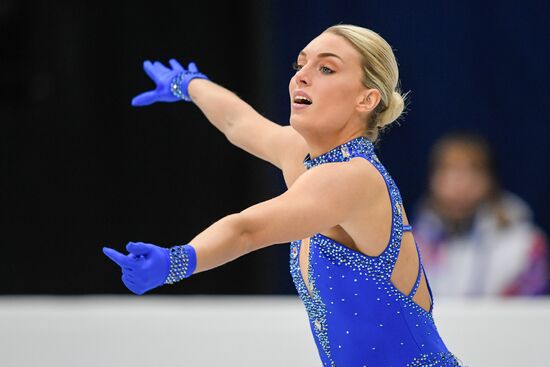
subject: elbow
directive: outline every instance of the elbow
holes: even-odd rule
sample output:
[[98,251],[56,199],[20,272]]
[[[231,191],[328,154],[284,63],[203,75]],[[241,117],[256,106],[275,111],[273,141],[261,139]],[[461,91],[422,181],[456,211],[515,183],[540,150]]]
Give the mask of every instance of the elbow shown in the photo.
[[224,126],[224,130],[223,132],[229,142],[235,146],[239,146],[239,117],[234,115],[228,115],[225,119]]
[[249,253],[274,244],[273,240],[268,235],[265,226],[260,224],[251,216],[247,210],[244,211],[233,215],[232,214],[235,227],[235,230],[238,234],[240,250],[245,254]]
[[233,233],[234,241],[238,248],[238,252],[242,255],[244,255],[256,250],[257,244],[255,241],[255,237],[254,233],[248,225],[247,227],[247,221],[245,217],[242,213],[232,214],[224,218],[231,229],[229,230]]

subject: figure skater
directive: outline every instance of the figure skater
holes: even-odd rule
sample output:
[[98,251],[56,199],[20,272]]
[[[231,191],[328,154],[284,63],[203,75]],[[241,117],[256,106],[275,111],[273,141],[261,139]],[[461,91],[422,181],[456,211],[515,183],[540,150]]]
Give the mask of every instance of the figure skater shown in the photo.
[[323,365],[344,367],[459,366],[459,362],[442,341],[433,319],[433,297],[422,266],[421,256],[411,230],[397,186],[377,157],[373,145],[380,131],[403,113],[405,96],[400,93],[397,62],[390,46],[380,35],[368,29],[351,25],[336,25],[325,30],[300,52],[294,65],[296,72],[289,84],[291,110],[290,126],[281,126],[266,119],[230,91],[212,82],[191,62],[186,70],[172,58],[169,69],[159,62],[144,62],[145,73],[156,83],[156,89],[137,96],[131,102],[136,107],[157,102],[192,101],[231,143],[281,169],[288,189],[281,195],[220,219],[184,245],[167,248],[140,242],[126,244],[127,255],[105,247],[103,252],[122,268],[122,282],[134,293],[141,294],[161,285],[174,283],[193,274],[217,267],[253,251],[272,245],[290,242],[290,273],[308,314],[310,325]]

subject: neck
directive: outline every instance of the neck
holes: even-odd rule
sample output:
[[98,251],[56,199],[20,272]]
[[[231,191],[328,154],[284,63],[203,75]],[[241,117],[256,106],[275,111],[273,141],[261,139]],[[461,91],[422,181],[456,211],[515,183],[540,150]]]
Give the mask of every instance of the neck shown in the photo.
[[339,134],[335,136],[321,136],[309,137],[305,139],[307,144],[309,148],[309,153],[312,159],[313,159],[329,151],[334,148],[360,136],[366,136],[363,131],[359,131],[352,133],[347,133]]

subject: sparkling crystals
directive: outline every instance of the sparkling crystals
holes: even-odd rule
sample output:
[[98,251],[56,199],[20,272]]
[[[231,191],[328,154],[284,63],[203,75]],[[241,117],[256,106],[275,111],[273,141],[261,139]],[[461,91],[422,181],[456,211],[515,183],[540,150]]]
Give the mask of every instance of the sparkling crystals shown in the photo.
[[401,217],[402,216],[402,212],[401,205],[400,203],[396,203],[395,206],[395,210],[397,215]]
[[187,88],[188,84],[192,79],[196,78],[205,79],[209,79],[204,75],[197,71],[191,71],[187,70],[189,71],[184,71],[178,74],[171,80],[170,85],[170,91],[176,98],[185,100],[185,101],[189,102],[192,100],[188,94]]
[[298,250],[296,246],[292,246],[291,249],[291,255],[292,259],[295,259],[298,255]]
[[316,319],[314,323],[315,328],[318,332],[319,331],[322,329],[322,325],[320,320],[318,319]]
[[430,366],[461,367],[461,363],[457,359],[452,353],[448,351],[433,353],[427,353],[413,359],[410,363],[406,364],[406,367],[421,367]]
[[[301,272],[298,256],[293,256],[293,249],[296,248],[296,254],[300,252],[301,241],[294,241],[291,243],[290,262],[290,271],[299,296],[304,304],[319,343],[326,356],[331,360],[330,344],[328,336],[327,308],[315,284],[317,277],[314,271],[314,266],[315,262],[310,261],[316,252],[315,246],[310,243],[310,248],[308,262],[308,278],[310,281],[310,290],[307,288]],[[327,266],[327,270],[331,267]]]
[[353,139],[315,158],[311,158],[310,153],[306,156],[303,163],[308,170],[320,164],[331,162],[341,162],[348,161],[349,159],[358,155],[369,156],[374,153],[374,146],[365,136],[360,136]]
[[192,274],[188,274],[195,270],[193,269],[189,269],[189,255],[187,251],[186,245],[181,246],[175,246],[171,247],[169,251],[170,265],[169,273],[164,283],[165,284],[172,284],[190,276]]
[[[398,259],[403,233],[403,212],[401,196],[394,181],[375,155],[373,144],[364,137],[358,137],[313,159],[308,155],[304,161],[305,168],[310,169],[322,164],[332,162],[345,162],[355,157],[361,156],[368,160],[381,174],[386,182],[391,201],[392,217],[391,235],[386,248],[377,256],[369,256],[346,246],[320,233],[315,234],[309,239],[308,278],[310,282],[309,293],[298,262],[301,241],[293,241],[290,248],[290,260],[291,274],[300,298],[305,306],[313,333],[325,366],[342,365],[335,355],[330,353],[345,347],[352,350],[354,345],[348,345],[352,338],[346,336],[353,333],[357,340],[365,340],[363,336],[373,332],[383,336],[390,330],[394,330],[401,324],[405,331],[392,340],[394,347],[403,350],[405,344],[412,348],[411,343],[398,340],[407,335],[408,325],[417,325],[414,331],[429,338],[430,332],[435,330],[431,312],[423,309],[395,287],[391,281],[392,272]],[[406,360],[391,365],[404,366],[408,361],[410,366],[441,366],[438,360],[441,356],[427,354],[418,357],[413,361]],[[388,344],[371,345],[373,357],[376,353],[387,353],[383,346]],[[361,360],[352,365],[372,364],[367,360]],[[346,319],[350,324],[342,324]]]
[[343,146],[341,149],[342,154],[344,158],[349,158],[350,156],[349,150],[347,146]]

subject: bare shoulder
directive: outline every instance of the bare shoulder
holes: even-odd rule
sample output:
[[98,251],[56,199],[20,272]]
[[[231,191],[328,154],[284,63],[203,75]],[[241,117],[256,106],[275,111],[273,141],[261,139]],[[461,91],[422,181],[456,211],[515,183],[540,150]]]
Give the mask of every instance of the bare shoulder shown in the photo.
[[[299,178],[300,184],[306,186],[308,190],[316,192],[320,197],[325,198],[330,196],[338,199],[331,204],[338,205],[338,201],[342,201],[342,204],[346,203],[347,210],[351,210],[351,217],[355,217],[353,210],[356,209],[360,211],[370,210],[384,204],[387,197],[387,189],[385,181],[382,175],[374,165],[363,157],[356,157],[346,162],[324,163],[310,170]],[[334,196],[333,191],[340,192]]]
[[295,184],[306,185],[312,191],[316,190],[325,191],[344,191],[353,195],[357,195],[363,192],[376,177],[372,169],[377,170],[371,164],[370,168],[366,163],[361,163],[356,160],[351,160],[348,162],[341,162],[325,163],[317,166],[309,170],[300,177]]
[[353,157],[349,162],[348,166],[357,172],[358,178],[368,185],[369,189],[381,189],[384,191],[386,188],[385,181],[380,171],[368,160],[362,157]]
[[[378,195],[385,190],[385,183],[380,173],[375,166],[362,157],[356,157],[345,163],[324,164],[320,166],[316,167],[316,173],[327,177],[336,176],[330,179],[340,182],[342,178],[349,180],[345,185],[350,186],[351,182],[363,185],[363,190],[373,195]],[[289,126],[284,128],[286,137],[280,141],[286,141],[286,147],[281,148],[281,167],[287,187],[290,188],[294,183],[306,170],[303,161],[308,153],[308,147],[304,139],[291,127]]]
[[365,203],[365,187],[363,170],[359,170],[352,164],[337,162],[323,164],[306,171],[296,179],[293,185],[284,193],[270,200],[255,205],[239,213],[249,236],[251,245],[254,249],[263,247],[270,244],[287,242],[300,238],[304,238],[327,229],[346,223],[354,222]]

